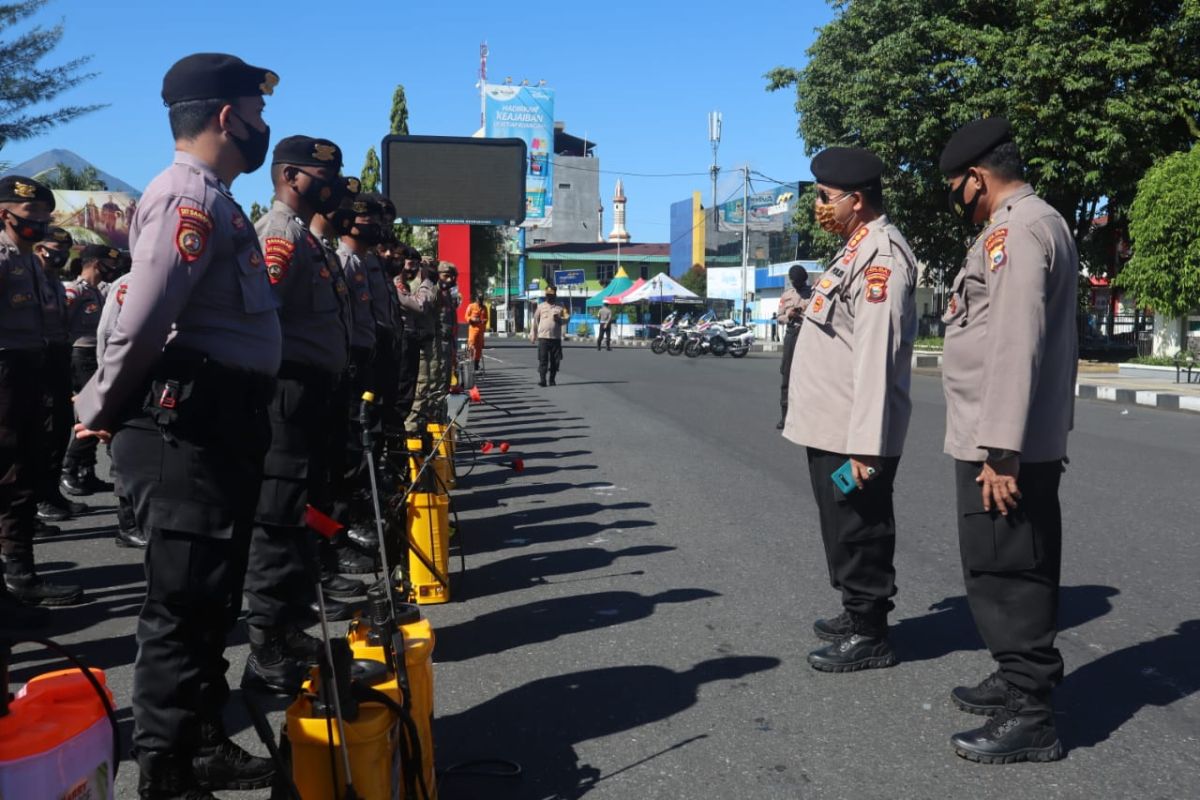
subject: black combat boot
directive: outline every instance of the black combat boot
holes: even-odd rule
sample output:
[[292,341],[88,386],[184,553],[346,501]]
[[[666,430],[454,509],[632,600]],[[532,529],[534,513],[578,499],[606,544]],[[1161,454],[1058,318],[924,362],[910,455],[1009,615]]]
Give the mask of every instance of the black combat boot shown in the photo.
[[47,539],[62,533],[62,528],[47,523],[39,518],[35,518],[34,523],[34,531],[33,538],[36,540],[42,540]]
[[306,663],[288,652],[283,628],[263,628],[247,625],[250,653],[245,666],[243,685],[263,687],[280,693],[293,694],[299,690],[302,682],[310,674]]
[[539,377],[538,386],[541,387],[547,387],[546,377],[544,373],[539,373]]
[[144,549],[147,545],[148,539],[141,531],[138,526],[133,508],[130,502],[125,498],[118,497],[117,521],[118,525],[115,535],[115,544],[120,547]]
[[1049,702],[1009,685],[1005,694],[1004,706],[991,717],[983,727],[954,735],[951,739],[956,754],[968,760],[988,764],[1002,764],[1026,761],[1045,762],[1061,759],[1064,753],[1056,731],[1053,710]]
[[298,660],[302,660],[310,666],[318,665],[324,653],[324,647],[321,640],[294,626],[287,626],[283,634],[285,647],[287,652]]
[[848,672],[866,669],[891,667],[896,664],[896,658],[887,638],[886,616],[878,615],[867,616],[849,612],[850,630],[849,634],[827,646],[809,654],[808,661],[814,669],[827,672]]
[[144,751],[135,754],[139,769],[138,792],[139,800],[218,800],[214,796],[200,786],[193,773],[192,765],[186,759],[173,754]]
[[[327,596],[324,600],[325,612],[324,617],[327,622],[347,621],[354,618],[355,604],[342,602]],[[320,616],[320,608],[318,602],[314,599],[308,606],[315,618]]]
[[14,634],[20,631],[34,630],[45,627],[49,621],[47,613],[41,609],[27,608],[8,592],[6,585],[0,581],[0,636]]
[[951,693],[951,700],[960,710],[970,713],[989,716],[1005,708],[1007,691],[1009,684],[995,671],[974,687],[959,686],[954,688]]
[[10,558],[5,563],[5,584],[8,591],[14,599],[27,605],[42,606],[61,606],[77,604],[83,600],[83,589],[76,585],[61,585],[47,582],[37,574],[31,557],[23,558]]
[[89,466],[82,466],[77,469],[77,485],[84,489],[84,494],[92,494],[106,492],[111,492],[114,488],[113,484],[102,480],[96,476],[94,464]]
[[276,768],[271,760],[252,755],[230,740],[220,725],[202,721],[200,731],[200,744],[192,760],[192,771],[197,783],[205,790],[247,790],[265,788],[273,783]]
[[78,468],[74,466],[64,466],[60,478],[60,488],[66,495],[73,496],[84,496],[90,493],[80,476]]
[[37,503],[36,518],[42,521],[59,522],[68,520],[73,516],[67,508],[59,506],[47,501],[41,501]]
[[339,566],[339,560],[337,552],[332,543],[327,539],[321,536],[317,544],[321,585],[326,596],[343,599],[352,598],[364,595],[366,591],[366,585],[360,581],[346,578],[338,574]]
[[849,613],[844,610],[834,617],[819,619],[814,622],[813,629],[816,636],[821,640],[833,642],[840,641],[853,633]]
[[336,552],[337,564],[336,571],[340,573],[359,574],[369,574],[377,571],[376,560],[372,556],[357,549],[351,542],[344,531],[336,536],[334,540],[334,547]]
[[556,372],[551,372],[549,378],[549,386],[556,386]]
[[347,529],[346,534],[350,541],[361,550],[372,554],[378,552],[379,542],[377,531],[374,525],[353,525]]

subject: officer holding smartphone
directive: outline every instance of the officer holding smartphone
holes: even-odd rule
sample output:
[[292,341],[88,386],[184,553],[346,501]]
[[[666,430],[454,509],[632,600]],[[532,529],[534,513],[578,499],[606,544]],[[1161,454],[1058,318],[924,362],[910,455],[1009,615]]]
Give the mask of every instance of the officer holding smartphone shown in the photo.
[[[809,664],[820,671],[841,672],[891,666],[896,660],[887,638],[887,615],[893,607],[895,528],[891,491],[911,413],[909,394],[912,348],[917,322],[915,306],[916,260],[903,236],[884,215],[880,158],[865,149],[834,147],[818,153],[810,166],[819,190],[814,212],[822,228],[843,238],[844,245],[814,286],[799,333],[789,381],[784,437],[806,447],[810,477],[819,514],[831,585],[840,592],[843,610],[835,617],[815,621],[814,633],[831,644],[809,654]],[[832,476],[841,469],[848,482],[839,489]]]

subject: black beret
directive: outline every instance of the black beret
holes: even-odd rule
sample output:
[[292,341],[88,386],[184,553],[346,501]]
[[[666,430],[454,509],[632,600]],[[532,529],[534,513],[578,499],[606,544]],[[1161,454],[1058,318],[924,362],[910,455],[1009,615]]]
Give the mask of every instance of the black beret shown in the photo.
[[811,163],[811,171],[817,182],[833,187],[848,190],[863,188],[879,181],[883,170],[883,163],[875,154],[866,149],[854,147],[830,147],[815,155]]
[[1012,141],[1012,133],[1010,123],[1004,117],[990,117],[972,121],[961,127],[952,135],[942,151],[939,162],[940,171],[946,175],[954,175],[976,164],[985,156],[1001,144]]
[[339,173],[342,166],[342,154],[340,148],[330,140],[299,135],[294,135],[280,140],[276,145],[273,152],[272,164],[285,164],[299,166],[329,167]]
[[54,243],[63,245],[69,248],[74,244],[72,235],[66,230],[60,227],[55,226],[48,229],[46,236],[42,243]]
[[344,182],[347,196],[355,196],[359,194],[361,190],[361,182],[359,178],[351,176],[344,176]]
[[11,175],[0,179],[0,202],[11,203],[44,202],[49,204],[52,211],[55,206],[55,199],[52,191],[40,182],[23,176]]
[[83,249],[80,255],[81,261],[99,260],[106,259],[115,260],[119,258],[121,254],[120,251],[107,245],[99,244],[88,244]]
[[349,194],[342,200],[341,209],[351,211],[356,215],[368,215],[381,213],[382,207],[374,197],[373,193],[361,193],[359,194]]
[[277,74],[264,68],[249,65],[236,56],[218,53],[197,53],[182,58],[169,69],[163,79],[162,92],[163,101],[167,105],[185,101],[215,99],[230,99],[246,96],[270,95],[280,80]]

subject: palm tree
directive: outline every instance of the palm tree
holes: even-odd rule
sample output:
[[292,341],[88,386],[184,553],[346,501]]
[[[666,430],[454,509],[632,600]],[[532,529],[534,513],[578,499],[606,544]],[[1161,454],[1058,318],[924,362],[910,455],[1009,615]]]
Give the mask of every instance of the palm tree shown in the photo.
[[107,184],[99,178],[98,170],[93,165],[88,165],[77,171],[65,164],[60,162],[54,167],[37,174],[33,177],[49,189],[85,191],[104,191],[108,189]]

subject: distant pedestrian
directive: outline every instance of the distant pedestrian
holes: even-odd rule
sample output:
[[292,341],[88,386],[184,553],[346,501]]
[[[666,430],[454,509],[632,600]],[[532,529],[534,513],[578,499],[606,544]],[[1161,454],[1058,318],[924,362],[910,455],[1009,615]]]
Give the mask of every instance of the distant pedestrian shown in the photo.
[[489,324],[490,314],[485,292],[481,291],[477,295],[475,301],[469,305],[466,311],[466,318],[469,326],[468,337],[468,345],[475,370],[480,369],[484,347],[485,334]]
[[[814,622],[814,634],[831,644],[808,655],[812,668],[836,673],[892,666],[897,660],[888,640],[888,617],[896,591],[894,557],[896,538],[892,490],[912,410],[909,395],[912,347],[917,327],[915,303],[916,261],[904,237],[884,214],[880,159],[865,149],[834,147],[817,154],[810,167],[817,182],[816,218],[822,228],[842,238],[844,244],[814,287],[796,345],[789,386],[789,406],[783,436],[807,448],[808,470],[817,507],[831,586],[840,593],[841,614]],[[833,475],[849,468],[849,487],[834,482]]]
[[550,285],[546,287],[543,302],[535,309],[532,320],[531,341],[536,343],[538,350],[538,362],[539,386],[543,387],[547,386],[547,376],[550,387],[556,385],[556,377],[562,358],[562,346],[563,328],[569,320],[569,311],[558,303],[556,287]]
[[612,337],[613,314],[611,308],[607,305],[602,305],[597,314],[598,325],[597,342],[597,349],[599,352],[602,343],[607,342],[607,350],[611,352],[612,348],[611,336]]
[[1050,694],[1063,675],[1063,658],[1055,647],[1062,548],[1062,524],[1058,493],[1072,424],[1078,352],[1076,318],[1078,254],[1069,224],[1024,181],[1024,165],[1007,120],[995,117],[968,123],[951,137],[939,159],[949,186],[952,210],[970,224],[983,226],[952,286],[947,313],[943,377],[947,406],[945,452],[955,459],[958,534],[967,599],[980,634],[999,668],[975,687],[956,687],[950,696],[963,711],[992,716],[986,725],[951,737],[957,755],[977,762],[1050,761],[1062,757]]
[[781,417],[776,427],[780,430],[784,429],[788,408],[789,381],[796,343],[803,319],[812,291],[807,281],[807,271],[798,263],[789,268],[789,287],[785,289],[781,297],[778,309],[773,318],[777,323],[782,323],[785,327],[781,368]]

